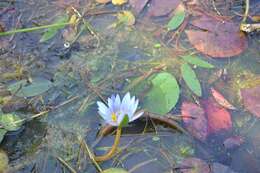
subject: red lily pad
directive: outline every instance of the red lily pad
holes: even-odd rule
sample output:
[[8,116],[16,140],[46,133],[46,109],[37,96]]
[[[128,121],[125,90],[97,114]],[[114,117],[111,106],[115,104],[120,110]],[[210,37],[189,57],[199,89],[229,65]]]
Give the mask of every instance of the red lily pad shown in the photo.
[[260,118],[260,86],[255,86],[257,87],[249,88],[244,88],[240,90],[243,102],[246,109],[254,115],[259,118]]
[[181,164],[180,171],[182,173],[210,173],[210,169],[208,164],[204,161],[200,159],[196,158],[189,158],[185,159]]
[[196,138],[203,141],[204,140],[206,139],[208,132],[207,121],[204,110],[196,104],[194,103],[188,102],[184,102],[182,105],[181,111],[182,117],[184,124],[185,128]]
[[238,136],[234,136],[227,138],[223,143],[224,147],[227,149],[232,149],[241,145],[244,141],[242,137]]
[[227,110],[219,105],[213,98],[210,98],[207,100],[202,101],[203,106],[207,116],[208,122],[208,132],[211,133],[216,133],[224,130],[228,130],[232,128],[232,122],[230,114]]
[[150,0],[129,0],[129,4],[130,4],[132,8],[134,13],[137,14],[139,14],[144,8],[148,2]]
[[210,56],[218,58],[226,58],[238,55],[244,51],[247,47],[247,41],[245,35],[239,31],[239,24],[236,24],[231,21],[227,20],[214,18],[209,16],[204,15],[199,18],[192,21],[192,25],[197,27],[201,30],[187,30],[186,33],[191,44],[199,51]]
[[150,6],[150,8],[148,10],[148,16],[155,17],[164,16],[169,14],[178,6],[181,1],[179,0],[152,0]]

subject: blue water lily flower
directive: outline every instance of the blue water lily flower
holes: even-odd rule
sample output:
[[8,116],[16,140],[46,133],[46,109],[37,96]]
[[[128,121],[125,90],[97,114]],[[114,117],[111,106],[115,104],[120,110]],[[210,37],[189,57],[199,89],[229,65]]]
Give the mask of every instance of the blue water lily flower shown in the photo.
[[108,106],[107,106],[103,103],[99,101],[97,102],[98,108],[98,112],[106,122],[107,123],[113,126],[119,126],[126,115],[128,116],[129,122],[131,122],[142,116],[143,112],[136,112],[138,106],[139,100],[135,98],[135,96],[134,95],[131,99],[130,93],[128,93],[123,97],[122,102],[119,95],[117,94],[115,97],[114,95],[109,98],[108,99]]

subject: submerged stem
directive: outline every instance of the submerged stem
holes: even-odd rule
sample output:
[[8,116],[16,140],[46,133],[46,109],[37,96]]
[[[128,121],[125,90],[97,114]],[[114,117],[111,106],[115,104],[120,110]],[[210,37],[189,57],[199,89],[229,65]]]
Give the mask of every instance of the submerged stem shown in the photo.
[[108,160],[112,158],[116,151],[120,141],[121,133],[122,129],[123,128],[119,127],[117,129],[115,138],[114,143],[112,147],[109,152],[108,151],[105,155],[99,156],[94,156],[94,159],[98,162],[100,162]]
[[242,21],[242,23],[245,23],[249,13],[250,4],[250,0],[245,0],[245,11]]

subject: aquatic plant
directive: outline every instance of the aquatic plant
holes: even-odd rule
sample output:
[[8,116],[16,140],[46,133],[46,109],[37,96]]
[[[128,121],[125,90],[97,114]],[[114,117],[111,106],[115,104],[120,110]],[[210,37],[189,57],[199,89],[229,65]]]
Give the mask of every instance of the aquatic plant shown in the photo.
[[121,123],[125,117],[126,115],[128,119],[128,122],[131,122],[139,118],[143,113],[143,112],[136,112],[138,106],[139,100],[135,98],[135,96],[132,97],[132,99],[129,92],[123,97],[122,102],[119,95],[117,94],[115,97],[114,95],[109,98],[108,99],[108,106],[107,106],[103,103],[99,101],[97,102],[98,108],[98,112],[105,121],[107,123],[113,126],[120,126]]
[[103,103],[99,101],[97,102],[98,108],[98,112],[108,125],[117,126],[117,130],[115,139],[114,143],[109,152],[102,156],[96,156],[93,158],[97,161],[104,161],[108,160],[113,157],[115,153],[119,143],[121,135],[122,126],[123,126],[137,119],[143,115],[143,112],[141,111],[136,112],[138,106],[139,100],[134,97],[136,96],[131,97],[129,92],[123,97],[122,102],[119,95],[114,96],[114,95],[109,98],[108,99],[108,106],[107,106]]

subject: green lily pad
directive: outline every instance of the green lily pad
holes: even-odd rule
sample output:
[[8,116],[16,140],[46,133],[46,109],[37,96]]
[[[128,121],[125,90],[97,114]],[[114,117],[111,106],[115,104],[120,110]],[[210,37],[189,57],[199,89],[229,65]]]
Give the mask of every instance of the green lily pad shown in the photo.
[[175,78],[172,74],[165,72],[163,72],[158,74],[151,80],[152,84],[152,88],[151,89],[147,94],[144,100],[144,108],[151,112],[158,114],[163,115],[169,112],[176,104],[179,98],[179,94],[180,92],[178,84]]
[[193,69],[186,63],[184,63],[183,65],[182,63],[181,70],[182,76],[184,80],[187,85],[193,92],[194,93],[198,96],[201,96],[202,94],[201,86],[199,81]]
[[32,81],[32,83],[28,83],[26,80],[22,80],[12,84],[8,87],[8,89],[11,93],[17,95],[15,96],[24,97],[30,97],[34,96],[39,95],[45,92],[53,86],[52,82],[49,81],[49,80],[42,78],[34,78]]
[[121,168],[110,168],[108,169],[107,169],[101,172],[104,173],[127,173],[129,172]]

